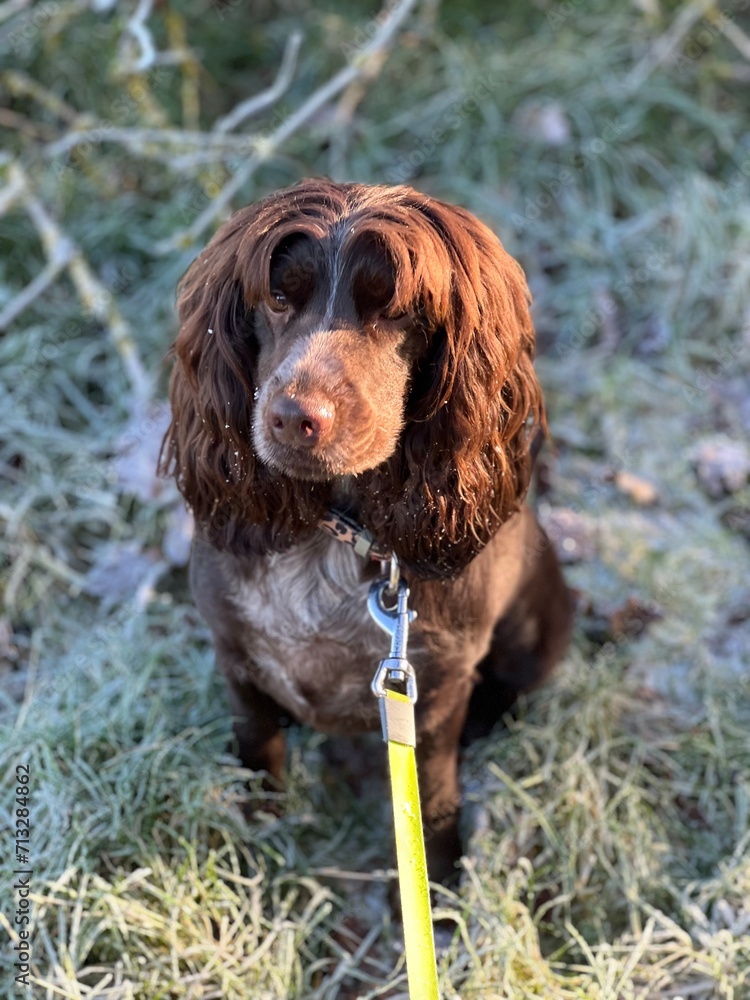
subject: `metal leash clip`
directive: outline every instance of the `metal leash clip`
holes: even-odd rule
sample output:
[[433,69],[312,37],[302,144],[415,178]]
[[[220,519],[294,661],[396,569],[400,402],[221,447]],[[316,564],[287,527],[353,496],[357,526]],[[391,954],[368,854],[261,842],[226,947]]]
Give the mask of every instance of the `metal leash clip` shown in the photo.
[[[417,687],[415,673],[407,658],[408,624],[416,618],[416,612],[408,608],[409,589],[404,579],[397,575],[395,588],[390,585],[394,575],[391,571],[391,577],[377,581],[371,585],[368,597],[368,611],[375,622],[392,637],[389,656],[381,660],[371,685],[372,691],[380,700],[380,709],[384,740],[391,740],[412,746],[416,744],[413,706],[417,699]],[[388,608],[384,602],[385,594],[396,592],[396,605]],[[391,684],[405,685],[405,694],[389,689]]]

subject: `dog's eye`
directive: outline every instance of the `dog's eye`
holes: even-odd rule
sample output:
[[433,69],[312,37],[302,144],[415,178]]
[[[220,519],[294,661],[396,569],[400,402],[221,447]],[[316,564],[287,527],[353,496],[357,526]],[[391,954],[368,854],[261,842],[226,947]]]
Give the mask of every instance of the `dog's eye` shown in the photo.
[[284,312],[288,307],[288,303],[287,296],[281,291],[276,290],[271,292],[270,303],[272,309],[277,312]]
[[399,322],[405,319],[407,315],[406,310],[401,312],[393,312],[395,313],[385,312],[381,313],[379,319],[382,320],[392,322]]

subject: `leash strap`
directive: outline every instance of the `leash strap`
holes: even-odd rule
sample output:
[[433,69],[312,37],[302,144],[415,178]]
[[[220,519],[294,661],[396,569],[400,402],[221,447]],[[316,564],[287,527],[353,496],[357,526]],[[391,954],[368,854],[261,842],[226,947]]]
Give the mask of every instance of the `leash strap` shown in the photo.
[[[399,578],[396,591],[397,605],[393,608],[386,607],[384,600],[386,592],[393,592],[388,578],[374,583],[369,591],[368,608],[375,621],[391,635],[390,656],[381,661],[372,684],[373,693],[379,698],[384,741],[387,741],[407,973],[410,1000],[439,1000],[435,948],[415,755],[416,737],[414,706],[417,696],[415,673],[405,657],[409,623],[416,614],[408,609],[408,588],[403,578]],[[405,686],[406,694],[393,690],[388,685],[395,683]]]
[[[419,799],[416,762],[414,746],[402,743],[393,738],[387,738],[400,894],[402,911],[407,974],[410,1000],[438,1000],[437,970],[424,841]],[[387,689],[385,699],[387,716],[392,706],[406,704],[413,724],[414,713],[413,706],[405,696]]]

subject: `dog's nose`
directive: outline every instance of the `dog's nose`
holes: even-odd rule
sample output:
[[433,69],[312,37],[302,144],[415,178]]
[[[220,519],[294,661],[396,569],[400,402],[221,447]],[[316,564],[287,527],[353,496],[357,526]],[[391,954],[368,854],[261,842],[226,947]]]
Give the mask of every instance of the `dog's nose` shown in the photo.
[[323,399],[302,399],[286,392],[278,392],[270,405],[268,415],[270,430],[276,441],[293,447],[312,448],[329,432],[334,420],[334,406],[330,401]]

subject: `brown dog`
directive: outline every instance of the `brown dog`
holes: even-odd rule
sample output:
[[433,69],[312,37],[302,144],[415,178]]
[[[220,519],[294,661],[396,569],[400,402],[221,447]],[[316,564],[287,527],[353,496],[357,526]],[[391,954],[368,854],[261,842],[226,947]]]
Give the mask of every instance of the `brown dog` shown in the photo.
[[162,469],[174,473],[198,525],[190,573],[196,603],[213,631],[218,665],[226,681],[242,764],[280,778],[284,752],[281,718],[286,715],[326,732],[347,734],[380,729],[378,706],[369,685],[389,643],[366,613],[367,590],[380,568],[319,527],[332,509],[349,514],[382,551],[396,553],[418,617],[412,626],[408,655],[417,675],[418,766],[431,877],[447,879],[459,855],[457,753],[461,734],[484,735],[518,695],[539,683],[567,648],[573,605],[548,540],[524,501],[530,474],[532,441],[544,426],[543,400],[532,366],[534,339],[523,272],[488,228],[467,212],[403,187],[373,187],[311,179],[240,211],[224,224],[182,280],[179,292],[180,329],[170,390],[173,418],[165,440]]

